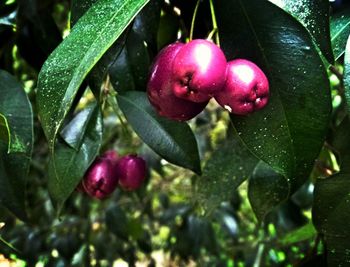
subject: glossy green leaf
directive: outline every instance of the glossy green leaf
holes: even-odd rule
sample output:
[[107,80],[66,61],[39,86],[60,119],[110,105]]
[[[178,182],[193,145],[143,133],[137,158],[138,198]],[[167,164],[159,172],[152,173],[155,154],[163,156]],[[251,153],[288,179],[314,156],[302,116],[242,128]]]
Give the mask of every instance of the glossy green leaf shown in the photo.
[[308,32],[291,16],[273,4],[266,1],[253,0],[249,1],[236,0],[232,1],[217,2],[216,9],[220,32],[221,46],[229,60],[239,57],[251,60],[261,67],[267,75],[270,83],[270,97],[269,104],[262,110],[247,116],[232,116],[232,121],[240,136],[250,151],[276,171],[288,179],[292,192],[302,185],[307,178],[320,151],[325,138],[331,110],[331,101],[328,77],[322,61]]
[[345,54],[344,59],[344,82],[345,94],[347,105],[348,113],[350,110],[350,34],[349,37],[347,41]]
[[151,0],[135,18],[131,27],[127,34],[125,47],[111,67],[109,73],[114,89],[119,92],[134,90],[145,91],[151,63],[151,60],[156,52],[157,49],[156,44],[156,40],[160,14],[160,0]]
[[131,91],[124,94],[118,94],[117,98],[120,109],[122,110],[126,118],[140,138],[158,154],[168,161],[175,164],[192,170],[197,173],[201,173],[201,170],[197,143],[192,131],[186,123],[173,121],[157,115],[154,109],[150,104],[145,93],[135,91]]
[[331,64],[334,62],[333,49],[332,51],[330,32],[330,16],[329,11],[330,9],[329,0],[315,0],[311,1],[307,0],[271,0],[269,1],[275,3],[298,19],[309,32],[313,38],[315,42],[325,57]]
[[350,9],[347,9],[332,16],[331,18],[330,29],[332,45],[335,58],[337,61],[344,53],[346,44],[348,37],[350,33]]
[[[348,211],[350,208],[350,183],[349,181],[350,171],[343,171],[338,174],[326,179],[319,179],[316,184],[314,194],[313,221],[317,229],[320,233],[324,234],[327,247],[327,259],[329,266],[346,266],[350,261],[350,256],[348,252],[350,243],[350,225],[347,223],[350,219],[350,215]],[[349,160],[346,164],[350,164]]]
[[138,34],[131,30],[129,34],[126,42],[126,46],[128,53],[128,60],[134,79],[135,85],[137,90],[145,91],[146,89],[147,80],[149,73],[149,69],[151,62],[149,53],[146,44],[142,38]]
[[123,92],[133,90],[135,90],[135,84],[133,75],[131,71],[131,67],[128,58],[128,52],[126,48],[127,47],[124,47],[116,60],[111,66],[109,70],[110,77],[113,88],[118,92]]
[[49,181],[48,183],[50,195],[55,206],[59,211],[65,201],[74,190],[82,178],[85,172],[95,158],[99,151],[102,141],[102,117],[101,112],[96,103],[79,112],[72,121],[62,130],[66,140],[70,140],[76,149],[73,149],[72,147],[58,139],[54,152],[50,160],[49,167]]
[[116,40],[135,16],[147,2],[147,0],[98,0],[79,20],[74,27],[71,32],[54,52],[50,56],[43,66],[39,75],[37,101],[42,124],[51,149],[53,149],[57,134],[77,92],[79,87],[88,73],[107,50]]
[[72,28],[80,18],[99,0],[72,0],[71,3],[71,11],[70,22]]
[[122,51],[125,44],[125,35],[123,34],[108,50],[98,62],[91,71],[88,76],[87,80],[91,89],[93,92],[96,98],[99,98],[101,91],[103,82],[107,74],[109,69],[112,65],[114,62],[119,56]]
[[255,214],[258,220],[261,222],[263,221],[265,217],[272,209],[280,204],[288,198],[290,189],[286,178],[276,172],[264,162],[260,161],[256,166],[249,180],[248,194],[250,203]]
[[158,29],[160,21],[161,10],[162,0],[150,0],[149,2],[135,18],[132,29],[139,37],[142,40],[146,42],[151,51],[157,51],[157,37]]
[[[96,98],[99,98],[101,93],[101,87],[109,68],[113,63],[119,55],[123,48],[125,44],[126,34],[122,34],[118,39],[106,52],[93,68],[88,75],[87,79],[88,83]],[[77,22],[79,18],[85,14],[87,10],[93,6],[98,0],[72,0],[71,21],[72,26]]]
[[312,238],[316,236],[317,232],[315,228],[311,222],[287,234],[280,239],[279,243],[284,246],[289,246],[294,244],[298,242],[304,241]]
[[8,150],[9,148],[9,146],[11,138],[10,131],[9,127],[8,122],[5,116],[0,113],[0,139],[2,139],[8,146]]
[[0,70],[0,119],[0,125],[1,136],[6,135],[8,140],[0,139],[0,204],[5,206],[18,217],[23,220],[26,220],[25,201],[25,189],[32,152],[33,142],[33,117],[31,105],[24,90],[19,82],[11,75],[4,71]]
[[90,123],[91,117],[93,114],[91,108],[86,108],[78,113],[61,132],[61,135],[65,142],[77,150],[80,148],[84,139],[87,128],[88,127]]
[[249,177],[258,161],[247,149],[237,136],[225,139],[227,140],[217,147],[204,167],[202,176],[197,178],[196,183],[196,194],[194,200],[199,202],[206,212],[210,213],[224,201],[227,201],[233,194],[233,193],[242,182]]
[[334,136],[335,141],[332,145],[339,151],[341,162],[341,171],[337,174],[325,179],[318,179],[315,186],[314,195],[314,203],[312,213],[313,222],[318,232],[324,235],[327,251],[327,261],[329,266],[347,266],[350,260],[349,250],[350,242],[350,225],[347,223],[350,219],[349,208],[350,210],[350,156],[349,152],[350,148],[350,122],[347,116],[336,130]]

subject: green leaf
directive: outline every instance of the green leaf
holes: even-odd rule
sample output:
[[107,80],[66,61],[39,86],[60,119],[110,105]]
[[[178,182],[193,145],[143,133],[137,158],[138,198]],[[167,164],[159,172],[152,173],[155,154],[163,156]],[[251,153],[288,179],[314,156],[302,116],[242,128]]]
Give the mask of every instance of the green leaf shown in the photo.
[[345,54],[344,59],[344,82],[345,94],[347,105],[348,113],[350,110],[350,34],[349,37],[347,41]]
[[4,115],[0,114],[0,139],[1,139],[7,144],[8,148],[8,150],[11,148],[9,147],[11,138],[9,126],[6,117]]
[[[319,179],[316,184],[314,194],[313,219],[316,228],[320,233],[324,234],[327,247],[327,260],[329,266],[345,266],[350,260],[350,256],[348,252],[350,245],[350,225],[347,223],[350,219],[349,208],[350,210],[350,183],[349,181],[350,171],[343,171],[338,174],[326,179]],[[350,164],[349,160],[346,164]]]
[[334,62],[334,58],[331,43],[330,31],[330,27],[329,23],[330,19],[329,11],[330,9],[329,0],[315,0],[311,1],[307,0],[280,0],[278,1],[272,0],[269,1],[275,3],[293,16],[298,19],[309,32],[317,45],[323,54],[326,58],[331,64]]
[[19,82],[7,72],[0,70],[0,121],[2,136],[5,134],[7,140],[0,139],[0,204],[4,205],[18,217],[23,220],[27,219],[25,208],[25,197],[26,179],[28,175],[33,146],[33,117],[31,105],[24,90]]
[[277,173],[270,167],[264,162],[260,161],[256,166],[249,180],[248,195],[250,203],[255,214],[258,220],[261,222],[264,220],[265,216],[277,206],[283,202],[288,198],[290,189],[288,182],[285,177]]
[[65,142],[77,150],[79,150],[85,137],[85,134],[90,123],[91,117],[93,114],[93,109],[91,108],[86,108],[78,113],[61,132],[61,135]]
[[[97,104],[95,103],[77,114],[75,117],[63,130],[65,136],[65,140],[70,140],[76,149],[74,149],[59,138],[55,147],[54,153],[49,162],[49,180],[48,184],[51,197],[54,204],[58,211],[60,211],[65,201],[74,190],[82,178],[84,174],[98,153],[102,142],[102,117],[101,112]],[[81,123],[85,121],[87,123]]]
[[128,61],[134,78],[135,85],[137,90],[141,90],[145,91],[146,89],[147,80],[149,72],[149,68],[151,63],[150,56],[144,41],[139,35],[132,30],[129,34],[126,42],[126,46],[128,53],[127,52],[128,57]]
[[159,0],[151,0],[136,17],[130,30],[127,35],[125,47],[111,67],[109,72],[111,80],[115,90],[119,92],[134,90],[145,91],[152,58],[157,49],[156,43],[157,33],[159,22],[161,5]]
[[[122,34],[118,39],[106,52],[102,57],[96,64],[90,72],[87,79],[90,87],[94,94],[97,99],[99,99],[101,91],[101,86],[104,80],[109,68],[120,54],[125,44],[126,34]],[[98,0],[72,0],[71,21],[72,26],[77,22],[79,18],[85,14],[87,10],[93,6]]]
[[87,11],[89,9],[99,0],[72,0],[71,3],[71,11],[70,22],[72,28],[76,23]]
[[317,232],[315,228],[311,222],[307,224],[291,232],[290,232],[280,239],[279,243],[283,246],[289,246],[299,242],[307,240],[312,238],[316,236]]
[[100,95],[101,91],[101,87],[110,67],[111,67],[114,62],[118,57],[122,51],[125,44],[125,34],[123,34],[108,50],[98,62],[91,71],[88,76],[88,81],[89,85],[95,96],[98,99]]
[[350,9],[347,9],[332,16],[331,19],[330,27],[331,39],[334,55],[336,60],[338,60],[344,53],[347,40],[350,33]]
[[177,34],[180,27],[180,22],[179,17],[174,14],[170,12],[164,12],[161,17],[157,36],[157,49],[159,50],[165,46],[171,43],[175,40],[177,39]]
[[127,91],[134,90],[136,89],[133,75],[131,71],[131,67],[128,58],[128,52],[126,48],[127,47],[124,47],[116,60],[111,66],[109,70],[110,77],[112,84],[113,88],[118,92],[121,93]]
[[350,148],[350,143],[349,139],[350,133],[350,122],[348,116],[338,127],[334,135],[335,144],[331,144],[337,149],[339,148],[341,163],[341,171],[337,174],[325,179],[318,179],[315,186],[314,195],[314,203],[312,213],[313,222],[317,230],[324,235],[327,251],[327,260],[329,266],[346,266],[350,260],[349,252],[350,242],[350,225],[347,223],[350,219],[349,208],[350,210],[350,156],[349,152]]
[[145,93],[144,92],[130,91],[122,95],[118,94],[117,98],[119,106],[126,118],[140,138],[157,153],[166,160],[177,165],[188,168],[197,173],[201,173],[201,170],[197,143],[192,131],[186,123],[173,121],[157,115],[154,109],[150,104]]
[[129,236],[128,226],[129,222],[129,220],[125,212],[118,206],[114,205],[110,207],[109,207],[106,212],[105,219],[106,224],[109,230],[118,237],[125,240],[128,240]]
[[249,177],[258,161],[247,149],[237,136],[231,138],[227,138],[222,144],[217,147],[204,167],[202,176],[197,178],[196,183],[196,190],[195,201],[199,201],[204,210],[209,214],[224,201],[228,200],[233,194],[233,193],[242,182]]
[[302,185],[307,178],[320,151],[325,138],[331,110],[331,101],[328,77],[322,61],[308,32],[291,16],[276,6],[266,1],[253,0],[249,1],[235,0],[218,2],[216,8],[222,48],[229,60],[239,57],[251,60],[261,67],[267,75],[270,83],[270,97],[269,104],[262,110],[247,116],[232,116],[231,119],[241,138],[251,152],[260,159],[268,164],[276,171],[288,179],[292,193]]
[[99,0],[78,21],[70,33],[59,46],[50,56],[43,66],[39,75],[37,100],[39,113],[44,131],[48,140],[51,150],[54,146],[55,140],[60,127],[71,106],[79,87],[88,73],[107,50],[117,39],[122,33],[130,22],[147,2],[147,0]]
[[26,1],[17,1],[16,28],[16,45],[21,56],[33,67],[38,71],[39,71],[45,61],[53,51],[62,41],[62,37],[61,32],[56,23],[52,15],[52,6],[36,0],[28,0]]
[[148,47],[153,51],[157,51],[157,37],[160,20],[162,0],[150,0],[149,2],[135,18],[132,29],[139,37],[142,40],[146,42]]

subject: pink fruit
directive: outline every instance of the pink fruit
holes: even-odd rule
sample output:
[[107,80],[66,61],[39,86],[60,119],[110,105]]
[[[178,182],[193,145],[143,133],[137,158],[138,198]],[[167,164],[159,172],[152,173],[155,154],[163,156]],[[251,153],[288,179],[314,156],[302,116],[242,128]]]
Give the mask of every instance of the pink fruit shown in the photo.
[[213,95],[218,93],[222,88],[225,82],[226,68],[227,61],[221,49],[213,43],[209,41],[201,39],[196,39],[182,46],[177,53],[172,64],[172,74],[173,82],[172,87],[175,95],[180,98],[195,102],[207,102]]
[[117,164],[119,180],[119,185],[125,190],[129,191],[138,189],[142,184],[146,176],[146,163],[144,159],[136,155],[128,155],[123,157],[119,160]]
[[255,64],[249,60],[241,59],[236,59],[227,63],[227,72],[226,81],[222,91],[215,95],[216,101],[223,107],[233,114],[242,115],[246,115],[262,108],[265,107],[268,102],[269,96],[269,83],[267,78],[263,71]]
[[172,89],[172,64],[177,53],[185,45],[181,43],[173,43],[162,49],[156,58],[152,66],[150,78],[148,82],[147,89],[148,97],[150,102],[156,109],[159,115],[175,120],[184,121],[191,119],[201,112],[206,106],[207,102],[201,103],[195,103],[176,97]]
[[87,194],[91,196],[96,198],[101,199],[105,198],[112,194],[116,188],[118,184],[118,179],[116,166],[118,157],[115,151],[110,150],[106,152],[101,156],[95,159],[95,160],[86,172],[83,179],[81,183],[82,187]]

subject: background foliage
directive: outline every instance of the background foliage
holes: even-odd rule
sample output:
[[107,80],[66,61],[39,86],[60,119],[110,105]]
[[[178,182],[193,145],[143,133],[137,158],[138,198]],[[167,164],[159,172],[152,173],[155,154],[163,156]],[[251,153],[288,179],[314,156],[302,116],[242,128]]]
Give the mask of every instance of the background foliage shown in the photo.
[[[188,40],[193,14],[197,1],[125,0],[7,0],[0,3],[0,261],[15,266],[125,266],[251,266],[346,266],[350,260],[349,226],[350,194],[350,122],[348,116],[350,101],[350,7],[345,1],[308,0],[239,0],[213,1],[221,46],[228,60],[236,58],[245,58],[256,62],[268,76],[271,86],[270,102],[264,110],[245,117],[229,115],[212,101],[200,115],[186,123],[175,122],[158,116],[149,103],[145,92],[150,65],[157,52],[169,43]],[[146,183],[136,192],[130,193],[117,189],[109,199],[102,201],[94,200],[75,189],[95,157],[108,149],[115,149],[119,154],[138,153],[146,159],[149,169]],[[201,0],[194,28],[194,38],[206,38],[213,28],[210,0]]]

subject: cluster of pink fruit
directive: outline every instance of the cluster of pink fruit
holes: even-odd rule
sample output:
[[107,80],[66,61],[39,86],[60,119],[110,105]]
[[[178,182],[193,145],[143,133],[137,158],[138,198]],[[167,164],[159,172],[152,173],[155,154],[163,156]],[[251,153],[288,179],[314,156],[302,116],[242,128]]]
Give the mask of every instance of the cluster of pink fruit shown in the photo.
[[246,115],[252,112],[263,108],[267,104],[269,96],[269,82],[263,71],[251,61],[243,59],[237,59],[227,62],[225,55],[220,48],[210,41],[200,39],[196,39],[186,44],[178,42],[169,45],[160,51],[153,64],[147,88],[148,97],[151,103],[156,109],[159,115],[175,120],[184,121],[191,119],[201,112],[205,107],[210,99],[214,97],[219,104],[233,114],[242,115]]
[[99,199],[103,199],[111,195],[118,185],[124,190],[131,191],[138,189],[142,184],[146,176],[146,163],[144,159],[134,154],[124,156],[120,158],[114,150],[110,150],[95,159],[95,160],[86,172],[78,188],[91,196]]

